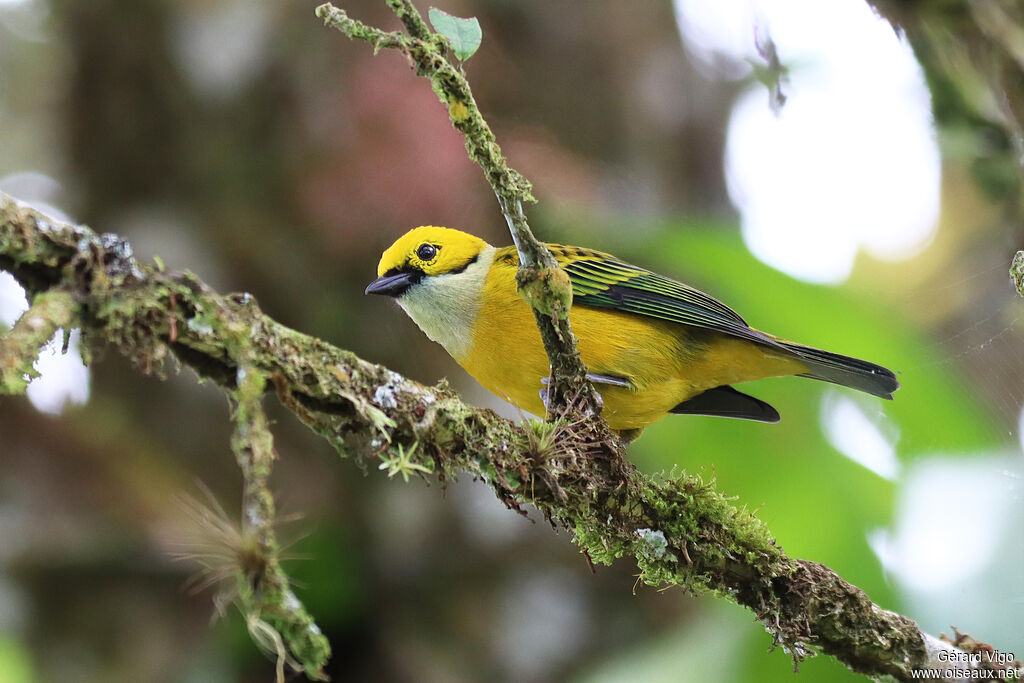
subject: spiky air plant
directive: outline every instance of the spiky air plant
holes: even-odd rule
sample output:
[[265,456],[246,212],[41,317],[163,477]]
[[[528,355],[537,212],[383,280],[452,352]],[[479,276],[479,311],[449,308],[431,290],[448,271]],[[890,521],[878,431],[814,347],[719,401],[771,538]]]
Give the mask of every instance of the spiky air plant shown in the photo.
[[[184,588],[194,595],[213,588],[214,618],[226,616],[227,605],[234,604],[243,615],[248,632],[261,651],[276,661],[276,683],[285,683],[285,665],[294,670],[301,670],[301,665],[291,657],[279,631],[261,616],[263,603],[260,599],[272,562],[305,559],[301,554],[281,552],[275,558],[269,555],[260,541],[259,532],[244,521],[234,521],[206,485],[197,482],[203,499],[183,493],[176,497],[177,504],[192,523],[192,527],[184,538],[173,544],[179,549],[169,552],[174,560],[199,565],[198,570],[185,581]],[[300,515],[277,517],[275,527],[299,519]],[[298,536],[281,547],[282,552],[303,538]]]

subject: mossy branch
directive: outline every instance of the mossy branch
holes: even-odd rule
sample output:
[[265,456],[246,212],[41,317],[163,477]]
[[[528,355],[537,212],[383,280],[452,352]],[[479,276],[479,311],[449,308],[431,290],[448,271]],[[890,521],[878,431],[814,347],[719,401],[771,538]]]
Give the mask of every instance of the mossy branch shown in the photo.
[[[505,421],[490,411],[467,406],[445,386],[427,387],[324,342],[287,328],[264,315],[250,295],[218,295],[192,274],[158,270],[133,260],[128,244],[112,235],[97,236],[86,228],[62,225],[0,194],[0,267],[12,273],[38,303],[55,291],[63,305],[55,311],[37,305],[29,315],[55,315],[42,326],[80,325],[86,349],[113,348],[146,372],[163,373],[172,358],[221,386],[235,404],[232,445],[246,480],[244,523],[267,533],[258,550],[263,560],[239,575],[241,600],[254,634],[284,648],[286,657],[315,678],[328,654],[327,644],[290,590],[279,566],[272,531],[274,504],[266,483],[275,456],[261,402],[265,386],[272,386],[280,401],[342,454],[365,465],[385,464],[388,473],[449,479],[465,473],[486,483],[512,509],[529,503],[569,532],[590,561],[605,564],[627,555],[635,558],[645,583],[675,585],[695,593],[710,592],[748,607],[796,662],[819,651],[832,655],[857,672],[912,681],[912,670],[922,668],[1009,668],[996,662],[939,661],[936,648],[955,649],[921,632],[913,621],[877,606],[861,591],[821,564],[787,557],[762,522],[696,476],[651,479],[604,447],[592,420],[541,426]],[[16,362],[21,363],[37,351],[19,347]]]
[[235,427],[231,439],[231,446],[244,477],[242,525],[244,535],[254,540],[248,556],[257,560],[237,575],[239,605],[256,643],[262,644],[258,634],[269,634],[271,643],[283,645],[269,650],[278,659],[278,683],[284,682],[283,666],[286,662],[294,669],[302,671],[312,680],[327,680],[323,669],[331,654],[329,642],[291,589],[289,580],[280,564],[280,550],[275,531],[275,504],[268,483],[275,456],[273,440],[261,402],[267,382],[265,374],[254,363],[255,355],[245,335],[247,328],[243,322],[239,330],[241,343],[236,355],[238,361],[233,398],[236,402],[233,416]]
[[23,393],[31,379],[38,376],[38,372],[33,368],[33,363],[39,353],[40,347],[47,343],[57,329],[64,327],[70,322],[75,303],[67,293],[59,290],[49,290],[36,296],[30,308],[21,316],[12,329],[0,338],[0,394],[10,394]]
[[[129,244],[112,234],[97,235],[86,227],[61,225],[0,193],[0,268],[15,274],[33,302],[11,330],[0,337],[0,381],[4,393],[23,393],[39,350],[59,327],[82,327],[84,354],[109,342],[144,371],[162,374],[168,358],[174,353],[191,359],[190,364],[202,375],[212,377],[226,390],[234,405],[232,447],[243,474],[244,487],[241,543],[225,549],[237,558],[225,573],[234,574],[234,587],[230,589],[255,641],[278,659],[279,683],[284,683],[284,663],[313,680],[325,680],[324,667],[330,656],[330,646],[290,587],[288,578],[281,567],[275,528],[274,502],[267,483],[275,456],[267,421],[260,404],[266,381],[248,335],[252,314],[243,296],[231,300],[229,305],[190,274],[167,275],[135,262]],[[232,359],[228,364],[218,358],[221,350]]]
[[1021,297],[1024,297],[1024,251],[1018,251],[1013,258],[1009,272],[1011,280],[1016,290]]
[[470,158],[480,165],[493,189],[519,255],[520,267],[516,278],[521,293],[534,310],[537,324],[551,365],[552,379],[548,388],[548,404],[553,419],[561,416],[572,420],[575,414],[594,415],[600,412],[600,400],[587,378],[569,323],[568,314],[573,299],[569,280],[545,245],[536,239],[529,228],[522,204],[534,201],[529,181],[509,166],[489,126],[482,116],[461,67],[456,65],[444,37],[431,31],[410,0],[386,0],[408,32],[386,32],[353,19],[343,10],[327,3],[317,8],[316,15],[352,39],[368,42],[376,49],[395,49],[405,54],[421,76],[428,78],[436,95],[447,108],[453,127],[463,135]]

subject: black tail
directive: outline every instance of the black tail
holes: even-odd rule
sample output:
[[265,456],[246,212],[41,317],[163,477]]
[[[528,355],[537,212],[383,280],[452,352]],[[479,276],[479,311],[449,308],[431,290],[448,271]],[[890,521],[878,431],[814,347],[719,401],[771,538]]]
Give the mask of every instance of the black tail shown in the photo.
[[859,390],[886,399],[892,399],[892,393],[898,389],[900,385],[893,372],[879,365],[851,357],[787,342],[780,341],[779,344],[791,352],[808,366],[809,371],[798,376],[808,377],[837,384]]

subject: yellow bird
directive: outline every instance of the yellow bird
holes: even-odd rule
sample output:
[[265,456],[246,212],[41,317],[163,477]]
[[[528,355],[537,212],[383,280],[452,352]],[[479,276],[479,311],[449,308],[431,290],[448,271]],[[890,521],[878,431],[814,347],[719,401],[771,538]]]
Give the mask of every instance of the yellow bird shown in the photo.
[[[604,403],[603,417],[614,431],[639,430],[671,414],[708,415],[777,423],[780,414],[768,403],[733,389],[732,384],[776,376],[796,375],[835,383],[888,399],[900,385],[890,370],[872,363],[793,343],[749,327],[739,315],[716,299],[691,287],[591,249],[549,244],[548,248],[571,279],[573,294],[570,321],[583,362]],[[415,323],[488,390],[533,414],[545,414],[545,385],[550,369],[532,311],[516,290],[518,256],[514,246],[497,248],[475,236],[445,227],[425,226],[410,230],[384,252],[378,266],[378,278],[366,288],[366,293],[393,296]]]

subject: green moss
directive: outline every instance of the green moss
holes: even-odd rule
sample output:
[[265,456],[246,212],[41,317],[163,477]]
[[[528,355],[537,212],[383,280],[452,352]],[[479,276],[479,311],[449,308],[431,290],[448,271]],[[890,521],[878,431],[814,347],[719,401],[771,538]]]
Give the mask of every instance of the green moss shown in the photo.
[[30,380],[39,375],[33,366],[41,349],[59,328],[71,325],[77,314],[77,307],[72,297],[64,290],[49,290],[35,296],[30,307],[19,319],[11,329],[0,335],[0,393],[15,394],[24,392]]
[[1020,296],[1024,297],[1024,251],[1018,251],[1014,256],[1010,269],[1010,277],[1014,284],[1016,290]]
[[593,562],[605,565],[611,565],[613,561],[624,556],[626,552],[624,543],[620,541],[612,541],[607,538],[595,528],[585,523],[580,523],[573,528],[574,542],[587,553]]

